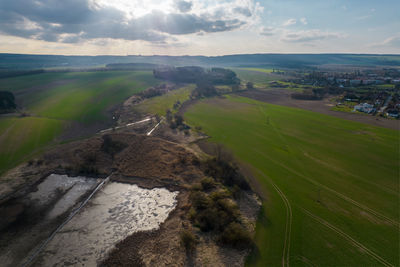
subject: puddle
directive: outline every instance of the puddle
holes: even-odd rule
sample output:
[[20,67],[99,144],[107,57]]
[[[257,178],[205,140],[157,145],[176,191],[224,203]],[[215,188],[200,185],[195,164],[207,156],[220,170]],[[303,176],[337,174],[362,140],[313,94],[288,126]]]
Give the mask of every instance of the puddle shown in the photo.
[[[176,199],[178,192],[171,192],[166,189],[161,188],[157,188],[150,190],[141,188],[135,185],[124,184],[115,182],[111,182],[101,189],[78,214],[61,229],[54,237],[40,255],[36,265],[39,266],[62,266],[66,265],[83,266],[94,266],[100,261],[113,249],[114,245],[128,236],[136,232],[157,229],[161,223],[165,221],[170,213],[175,207],[177,202]],[[80,187],[78,181],[73,188],[68,191],[71,195],[66,203],[73,199]],[[55,206],[52,212],[48,213],[55,215],[65,208],[60,203],[60,207]],[[65,187],[67,191],[70,185],[70,181],[65,181]],[[47,197],[40,193],[44,200]]]
[[55,200],[59,196],[63,196],[57,200],[52,209],[49,210],[46,216],[46,219],[53,219],[67,211],[76,204],[79,199],[86,193],[92,190],[99,183],[100,179],[96,179],[83,177],[69,177],[65,175],[50,174],[41,184],[38,185],[38,190],[32,193],[28,196],[29,200],[34,202],[38,206],[42,206],[47,205]]

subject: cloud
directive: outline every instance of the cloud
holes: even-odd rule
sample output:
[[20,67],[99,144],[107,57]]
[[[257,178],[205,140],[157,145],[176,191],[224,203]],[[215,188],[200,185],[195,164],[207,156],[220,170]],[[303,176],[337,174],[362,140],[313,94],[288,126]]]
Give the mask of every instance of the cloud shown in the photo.
[[251,17],[252,15],[252,14],[251,10],[247,7],[236,7],[232,10],[236,13],[241,14],[247,17]]
[[275,35],[276,31],[276,29],[272,27],[262,27],[260,33],[261,35],[266,36],[270,36]]
[[368,47],[389,47],[400,48],[400,32],[399,34],[392,36],[386,39],[381,42],[368,45],[370,46]]
[[326,32],[316,29],[311,29],[313,30],[292,31],[288,31],[284,32],[282,37],[281,40],[285,42],[290,42],[294,43],[299,42],[309,42],[327,39],[341,38],[345,36],[341,34],[334,32]]
[[300,21],[303,25],[307,25],[308,23],[307,19],[303,17],[303,18],[300,19]]
[[175,5],[178,9],[179,11],[184,13],[189,12],[192,8],[193,3],[189,1],[179,0],[175,0]]
[[207,5],[201,5],[197,2],[178,0],[170,1],[172,11],[174,4],[180,12],[152,10],[144,14],[130,16],[126,11],[116,6],[104,5],[98,0],[65,0],[61,1],[47,0],[14,0],[12,1],[0,1],[0,33],[14,36],[51,42],[74,43],[100,38],[104,38],[128,40],[142,40],[155,43],[164,43],[168,41],[175,40],[174,35],[181,35],[230,31],[238,29],[255,21],[261,9],[260,5],[252,0],[221,1],[211,6]]
[[294,25],[297,23],[297,20],[293,18],[291,19],[290,19],[284,22],[282,25],[285,27],[289,26]]

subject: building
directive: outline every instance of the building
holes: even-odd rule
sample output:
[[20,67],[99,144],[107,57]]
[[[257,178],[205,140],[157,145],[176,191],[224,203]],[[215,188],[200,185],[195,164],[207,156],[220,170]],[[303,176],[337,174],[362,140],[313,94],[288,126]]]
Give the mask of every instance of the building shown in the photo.
[[367,103],[364,103],[354,106],[354,111],[357,111],[367,113],[367,114],[374,113],[376,110],[373,105]]

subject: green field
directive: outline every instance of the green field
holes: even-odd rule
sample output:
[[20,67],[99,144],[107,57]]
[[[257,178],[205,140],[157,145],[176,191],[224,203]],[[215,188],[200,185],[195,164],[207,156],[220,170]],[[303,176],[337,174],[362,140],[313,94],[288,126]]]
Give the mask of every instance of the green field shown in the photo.
[[313,112],[268,104],[240,97],[229,97],[225,99],[214,99],[204,100],[191,107],[185,115],[185,120],[192,126],[200,126],[211,137],[210,141],[223,144],[234,153],[238,160],[252,168],[254,175],[260,185],[258,189],[263,193],[264,205],[259,220],[255,239],[258,249],[248,260],[249,265],[266,266],[399,266],[399,176],[399,132],[349,121]]
[[9,168],[27,159],[35,152],[44,146],[62,132],[64,123],[59,120],[43,118],[26,117],[24,118],[10,118],[0,119],[0,174]]
[[128,97],[149,87],[161,82],[154,78],[151,71],[108,71],[106,72],[63,72],[47,73],[16,77],[5,79],[0,79],[0,90],[7,90],[13,92],[19,105],[29,116],[25,118],[0,118],[0,174],[28,158],[37,150],[42,148],[50,143],[73,123],[78,123],[83,127],[89,127],[94,124],[100,124],[106,121],[110,121],[110,116],[107,112]]
[[243,70],[254,71],[266,73],[272,73],[273,71],[273,69],[267,68],[242,68]]
[[167,108],[174,112],[173,107],[176,102],[179,101],[182,103],[188,100],[191,94],[195,87],[194,85],[189,85],[184,87],[171,91],[166,94],[148,99],[145,100],[139,104],[134,107],[136,111],[143,113],[156,114],[161,116],[165,116]]
[[269,82],[278,80],[284,77],[278,77],[269,72],[256,71],[253,69],[242,69],[236,68],[232,70],[237,74],[238,78],[242,80],[244,82],[253,82],[255,86],[260,87],[265,87],[265,85]]

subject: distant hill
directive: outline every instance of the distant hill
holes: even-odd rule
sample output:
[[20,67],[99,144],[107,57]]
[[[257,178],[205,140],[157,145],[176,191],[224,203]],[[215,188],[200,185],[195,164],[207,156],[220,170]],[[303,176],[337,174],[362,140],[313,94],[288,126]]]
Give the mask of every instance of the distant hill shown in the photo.
[[[0,54],[0,69],[23,70],[54,68],[91,67],[103,67],[107,65],[113,67],[118,66],[114,64],[139,63],[161,65],[188,66],[188,65],[208,67],[212,66],[231,67],[253,67],[258,66],[288,68],[310,68],[321,65],[328,64],[365,66],[400,66],[400,55],[384,55],[362,54],[249,54],[218,56],[214,57],[198,56],[104,56],[72,56],[50,55]],[[120,68],[124,65],[119,65]],[[150,65],[145,66],[150,68]]]

